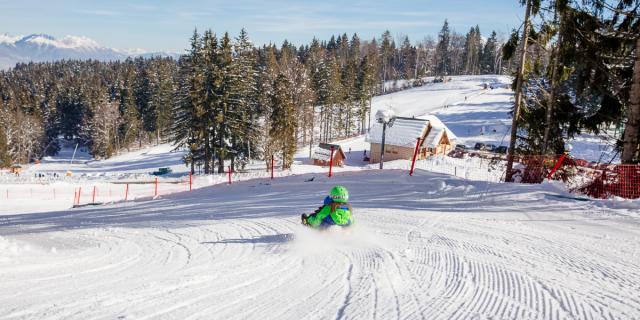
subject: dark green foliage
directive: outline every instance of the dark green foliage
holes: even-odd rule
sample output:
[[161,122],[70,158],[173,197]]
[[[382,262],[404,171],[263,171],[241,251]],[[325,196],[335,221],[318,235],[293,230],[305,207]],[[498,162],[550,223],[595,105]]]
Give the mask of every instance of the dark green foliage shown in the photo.
[[438,36],[438,42],[436,50],[436,75],[447,75],[451,74],[451,57],[449,53],[450,47],[451,37],[447,19],[444,24]]
[[11,164],[11,160],[7,143],[7,138],[1,125],[0,127],[0,168],[5,168],[10,166]]
[[[531,58],[527,63],[524,89],[526,100],[521,123],[520,150],[527,153],[559,153],[564,151],[564,142],[583,132],[597,133],[624,125],[630,103],[630,93],[632,80],[634,49],[640,31],[637,1],[619,1],[614,5],[599,1],[574,2],[568,1],[534,1],[534,10],[545,10],[554,13],[554,20],[541,23],[538,29],[533,28],[529,34],[532,46],[529,50]],[[510,59],[515,53],[517,44],[520,40],[515,32],[503,48],[503,59]],[[549,131],[546,146],[543,138],[545,129]],[[554,50],[547,50],[540,47],[550,47]]]
[[296,149],[296,139],[295,135],[296,127],[293,99],[290,93],[291,84],[285,75],[279,74],[276,79],[273,86],[273,91],[271,95],[271,125],[269,133],[277,143],[275,152],[280,151],[282,154],[283,168],[287,169],[291,166]]

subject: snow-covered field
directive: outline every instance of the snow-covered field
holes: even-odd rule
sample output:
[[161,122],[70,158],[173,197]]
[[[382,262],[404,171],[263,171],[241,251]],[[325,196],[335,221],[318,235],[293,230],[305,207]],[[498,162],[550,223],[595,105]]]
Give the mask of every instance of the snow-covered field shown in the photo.
[[[148,200],[56,212],[0,217],[0,314],[2,319],[316,319],[339,318],[381,319],[568,319],[631,319],[640,317],[640,235],[637,210],[612,208],[558,197],[563,194],[549,185],[511,185],[476,182],[420,171],[411,178],[403,170],[343,172],[332,178],[310,174],[271,180],[252,180],[228,186],[223,185]],[[315,233],[299,226],[299,213],[314,209],[334,183],[349,186],[358,227],[350,234]]]
[[[383,172],[361,160],[368,147],[363,136],[339,141],[347,155],[346,167],[334,169],[335,177],[327,178],[327,168],[312,166],[308,160],[309,149],[300,149],[292,171],[278,172],[272,181],[261,163],[254,163],[244,172],[233,174],[233,185],[226,185],[227,175],[195,176],[193,192],[188,192],[187,167],[180,161],[183,153],[166,144],[131,152],[98,162],[81,152],[71,165],[72,145],[38,165],[29,166],[20,177],[0,175],[0,319],[479,319],[640,319],[640,202],[620,200],[577,200],[557,184],[526,185],[491,183],[499,180],[502,170],[489,170],[486,160],[439,157],[418,163],[415,176],[408,176],[409,161],[386,162]],[[506,145],[511,94],[508,89],[482,90],[483,82],[498,87],[509,83],[509,77],[456,77],[451,82],[426,86],[375,98],[372,112],[391,106],[399,116],[438,115],[465,144],[483,142]],[[357,227],[350,233],[318,233],[299,226],[299,214],[316,209],[332,185],[343,184],[350,189]],[[70,209],[75,191],[82,187],[82,203],[88,203],[95,186],[99,206]],[[174,173],[159,179],[159,196],[154,198],[153,170],[170,166]],[[599,144],[586,136],[575,148],[598,155]],[[53,178],[53,174],[62,175],[68,170],[74,172],[72,178]],[[129,186],[128,202],[123,202],[126,182]]]

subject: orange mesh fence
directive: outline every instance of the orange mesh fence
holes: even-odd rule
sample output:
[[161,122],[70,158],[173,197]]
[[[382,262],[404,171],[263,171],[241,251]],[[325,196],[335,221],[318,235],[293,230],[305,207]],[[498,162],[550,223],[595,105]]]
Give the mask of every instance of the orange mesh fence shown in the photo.
[[547,178],[564,182],[572,192],[583,194],[593,198],[609,198],[615,196],[630,199],[640,198],[640,165],[634,164],[601,164],[559,155],[537,155],[535,156],[515,156],[513,171],[513,181],[521,183],[540,183]]
[[617,165],[609,165],[599,166],[595,168],[588,168],[582,169],[591,179],[582,185],[572,190],[585,194],[594,198],[608,198],[615,196],[630,199],[640,198],[640,165],[631,165],[619,164]]

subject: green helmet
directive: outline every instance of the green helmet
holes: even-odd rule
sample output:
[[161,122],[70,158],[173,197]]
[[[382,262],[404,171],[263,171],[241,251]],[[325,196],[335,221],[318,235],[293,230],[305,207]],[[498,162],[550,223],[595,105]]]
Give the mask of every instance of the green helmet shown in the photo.
[[342,186],[336,186],[332,188],[330,192],[330,196],[333,202],[341,203],[345,203],[347,202],[349,198],[349,194],[346,188]]

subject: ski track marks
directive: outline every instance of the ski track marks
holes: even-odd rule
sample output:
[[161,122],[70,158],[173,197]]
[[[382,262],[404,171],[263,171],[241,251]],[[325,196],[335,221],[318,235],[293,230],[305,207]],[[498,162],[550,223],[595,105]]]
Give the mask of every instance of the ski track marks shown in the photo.
[[[604,217],[588,214],[589,205],[582,202],[558,202],[558,211],[541,208],[535,190],[499,185],[477,185],[487,195],[481,199],[455,199],[460,189],[450,188],[435,195],[423,196],[430,185],[427,173],[418,172],[418,183],[397,177],[383,190],[370,187],[382,180],[373,173],[353,174],[363,181],[352,184],[351,192],[370,202],[354,201],[357,226],[350,234],[312,231],[298,226],[298,213],[280,214],[281,205],[260,205],[267,200],[236,193],[243,188],[263,188],[279,192],[294,205],[319,201],[312,191],[329,189],[328,181],[319,186],[301,183],[256,186],[250,182],[217,189],[214,197],[203,191],[156,200],[156,210],[144,211],[148,201],[58,213],[47,216],[9,216],[0,227],[2,236],[18,244],[18,251],[0,258],[0,319],[448,319],[640,319],[640,263],[636,252],[639,236],[636,219],[612,214]],[[297,188],[298,199],[288,193]],[[457,208],[462,202],[469,206]]]

